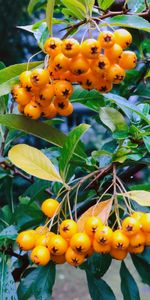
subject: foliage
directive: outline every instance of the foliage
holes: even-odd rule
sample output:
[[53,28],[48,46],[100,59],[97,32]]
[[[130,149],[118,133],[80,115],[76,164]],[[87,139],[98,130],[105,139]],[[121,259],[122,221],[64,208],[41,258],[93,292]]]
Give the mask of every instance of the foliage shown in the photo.
[[[75,127],[67,135],[59,129],[61,123],[59,119],[45,122],[31,120],[16,113],[15,107],[9,94],[13,86],[18,80],[19,74],[27,68],[32,69],[38,66],[44,66],[42,61],[19,64],[6,67],[0,62],[0,122],[1,126],[0,149],[0,193],[2,200],[2,208],[0,212],[0,299],[26,300],[33,296],[38,300],[50,300],[55,279],[55,265],[52,261],[45,267],[35,267],[24,252],[19,253],[15,241],[18,232],[45,224],[46,219],[42,214],[40,208],[41,203],[48,197],[57,197],[60,203],[65,197],[69,197],[70,205],[69,209],[74,217],[78,219],[78,225],[82,232],[86,216],[96,215],[100,216],[103,222],[107,222],[109,216],[109,221],[113,226],[115,219],[115,212],[109,215],[113,204],[118,198],[119,208],[119,215],[121,219],[134,208],[144,211],[149,211],[149,203],[150,191],[148,183],[149,178],[148,168],[150,164],[150,127],[149,58],[150,45],[149,38],[150,26],[148,21],[149,17],[149,10],[147,6],[147,1],[126,1],[120,12],[113,10],[116,0],[97,1],[97,6],[93,0],[64,0],[60,1],[30,0],[27,11],[31,15],[44,10],[45,18],[31,25],[20,26],[20,29],[30,32],[36,39],[38,46],[42,49],[47,37],[53,35],[53,31],[60,25],[63,38],[77,34],[83,28],[87,29],[89,25],[99,30],[104,27],[128,27],[133,37],[133,50],[137,52],[138,64],[136,69],[128,71],[125,79],[119,86],[115,86],[109,94],[100,94],[97,90],[87,91],[76,85],[71,99],[71,103],[79,103],[91,112],[92,118],[87,118],[87,122]],[[86,273],[90,296],[92,300],[105,299],[116,299],[112,290],[102,278],[111,264],[112,260],[111,255],[95,254],[86,260],[80,267]],[[120,265],[121,288],[124,299],[140,299],[137,283],[123,261]],[[129,258],[133,263],[143,282],[150,285],[150,263],[149,256],[150,247],[146,247],[144,252],[138,255],[132,254]],[[144,169],[146,173],[146,184],[132,182],[132,178]],[[93,131],[93,122],[97,127],[101,137]],[[36,148],[32,144],[31,136],[35,138]],[[17,291],[15,281],[19,281]],[[92,149],[87,146],[91,141]],[[118,191],[114,189],[119,186]],[[117,169],[117,174],[113,171]],[[69,211],[66,216],[69,217]]]

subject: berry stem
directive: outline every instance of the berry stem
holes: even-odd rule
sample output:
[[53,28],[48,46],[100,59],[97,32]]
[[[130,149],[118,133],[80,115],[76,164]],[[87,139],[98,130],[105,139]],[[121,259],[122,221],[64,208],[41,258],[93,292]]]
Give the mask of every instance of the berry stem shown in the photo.
[[116,170],[116,166],[117,165],[113,164],[113,185],[114,189],[113,193],[114,205],[116,218],[118,225],[119,228],[121,228],[121,225],[119,213],[118,201],[117,196],[117,179]]

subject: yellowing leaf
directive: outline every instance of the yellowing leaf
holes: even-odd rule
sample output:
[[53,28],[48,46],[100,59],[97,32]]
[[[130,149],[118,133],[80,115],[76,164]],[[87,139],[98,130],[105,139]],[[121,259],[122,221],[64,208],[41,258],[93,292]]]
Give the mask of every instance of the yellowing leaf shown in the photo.
[[150,206],[150,192],[142,190],[135,190],[128,192],[122,194],[125,196],[126,196],[135,201],[140,205],[143,206]]
[[111,210],[112,204],[113,199],[112,198],[105,201],[101,202],[96,205],[91,206],[86,212],[82,214],[78,221],[78,229],[79,231],[83,231],[84,229],[84,225],[87,219],[92,216],[96,216],[100,218],[104,224],[107,222],[109,215]]
[[62,180],[59,174],[49,159],[39,150],[33,147],[29,146],[25,144],[20,144],[16,145],[9,151],[8,156],[11,162],[16,166],[29,174],[39,178],[42,179],[52,181],[62,182]]

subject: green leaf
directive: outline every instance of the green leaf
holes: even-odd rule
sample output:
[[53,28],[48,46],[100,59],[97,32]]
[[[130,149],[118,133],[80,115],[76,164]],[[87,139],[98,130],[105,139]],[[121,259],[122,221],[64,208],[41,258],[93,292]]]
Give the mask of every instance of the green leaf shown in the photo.
[[55,281],[55,266],[51,261],[47,266],[43,267],[39,267],[35,269],[29,269],[26,276],[22,278],[20,284],[18,288],[18,295],[19,299],[23,300],[27,300],[28,299],[32,296],[34,296],[36,300],[45,300],[50,299],[52,293],[52,289]]
[[103,10],[106,10],[113,4],[114,0],[98,0],[99,7]]
[[12,300],[18,300],[17,294],[16,291],[16,286],[13,278],[10,272],[6,263],[5,263],[3,259],[0,263],[0,299],[3,300],[11,299]]
[[[11,90],[13,86],[19,79],[19,75],[24,71],[27,69],[27,63],[24,63],[20,64],[16,64],[8,67],[4,69],[0,70],[0,96],[8,94]],[[42,66],[42,62],[40,61],[38,62],[33,62],[29,63],[29,70],[32,69],[33,69],[38,66]]]
[[40,48],[43,49],[44,47],[44,45],[46,41],[49,36],[49,33],[48,28],[46,22],[44,22],[34,31],[34,35],[37,41]]
[[47,1],[46,12],[46,21],[49,31],[49,32],[51,36],[53,35],[52,31],[53,17],[54,10],[55,0],[49,0]]
[[93,151],[92,153],[92,157],[96,159],[101,156],[105,156],[104,155],[112,157],[112,153],[105,150],[99,150],[97,151]]
[[30,0],[29,4],[28,5],[28,13],[31,14],[32,14],[34,10],[38,7],[38,9],[40,5],[41,6],[46,2],[43,0]]
[[81,269],[87,270],[86,271],[91,273],[94,277],[98,279],[100,278],[106,273],[110,266],[112,261],[112,257],[110,255],[106,254],[99,254],[95,253],[90,257],[88,258],[86,262],[81,265]]
[[119,131],[120,132],[124,132],[128,131],[128,125],[127,125],[125,120],[121,113],[115,109],[110,107],[101,107],[100,110],[99,115],[102,122],[113,132]]
[[15,240],[17,236],[17,228],[13,225],[10,226],[6,228],[2,231],[0,233],[0,240],[3,239],[8,239]]
[[86,9],[85,7],[80,1],[76,0],[62,0],[61,2],[68,8],[73,15],[74,16],[78,19],[82,19],[81,20],[85,19],[86,15]]
[[[12,114],[6,114],[4,115],[0,115],[0,124],[1,124],[7,127],[15,129],[20,130],[28,134],[31,134],[44,140],[59,147],[63,147],[66,137],[66,135],[57,129],[43,122],[31,120],[27,118],[24,116]],[[81,148],[82,147],[77,147],[75,154],[81,158],[82,160],[83,150],[79,148]]]
[[43,215],[39,207],[36,202],[31,202],[30,199],[31,198],[23,197],[21,198],[20,199],[21,203],[16,207],[15,212],[15,221],[18,227],[22,230],[27,229],[34,226],[39,226],[43,220]]
[[150,119],[143,114],[140,110],[140,109],[137,108],[137,106],[131,103],[126,99],[125,98],[118,95],[115,95],[111,93],[107,93],[109,94],[105,95],[105,99],[107,99],[117,104],[120,108],[121,109],[126,113],[126,110],[124,109],[128,109],[137,114],[147,123],[150,124]]
[[[123,27],[134,28],[139,30],[143,30],[149,32],[150,32],[150,23],[148,21],[141,17],[136,15],[132,16],[128,15],[118,15],[120,16],[111,17],[113,18],[109,19],[109,24],[112,26],[119,26]],[[105,22],[98,27],[100,27],[107,26],[107,22]]]
[[60,172],[61,175],[63,179],[65,179],[67,175],[68,166],[71,158],[72,157],[74,152],[75,152],[76,147],[79,142],[80,139],[83,134],[89,129],[90,125],[84,124],[82,124],[72,130],[69,134],[65,142],[62,150],[59,164]]
[[150,285],[150,264],[145,261],[141,256],[136,255],[132,254],[134,255],[131,255],[133,263],[142,280],[142,282],[147,284]]
[[142,12],[145,8],[145,0],[138,0],[134,1],[132,0],[128,0],[127,2],[129,9],[133,12],[139,13]]
[[107,300],[116,300],[115,296],[112,290],[111,289],[104,280],[100,279],[96,279],[90,272],[91,271],[87,271],[86,273],[87,277],[89,292],[92,299],[93,300],[106,300],[107,297]]
[[145,145],[149,153],[150,151],[150,136],[144,136],[143,139]]
[[74,102],[80,103],[84,105],[92,110],[96,112],[99,112],[99,109],[100,107],[105,105],[104,98],[104,96],[97,91],[95,90],[88,91],[81,88],[82,87],[79,87],[75,88],[73,95],[71,96],[71,100],[72,104]]
[[124,299],[125,300],[140,300],[140,297],[138,287],[134,279],[128,270],[124,262],[125,261],[122,261],[120,270],[121,284],[121,289]]

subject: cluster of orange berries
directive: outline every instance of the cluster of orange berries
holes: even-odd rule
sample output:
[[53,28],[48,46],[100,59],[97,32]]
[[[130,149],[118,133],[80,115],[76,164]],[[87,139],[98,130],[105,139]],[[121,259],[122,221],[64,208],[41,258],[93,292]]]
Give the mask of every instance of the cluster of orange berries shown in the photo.
[[[125,218],[122,222],[122,227],[114,231],[108,226],[104,225],[99,217],[92,216],[87,219],[84,225],[84,232],[79,232],[78,225],[73,219],[65,219],[59,226],[59,235],[49,230],[47,226],[41,226],[33,230],[22,231],[17,238],[17,242],[20,248],[25,251],[29,251],[32,250],[30,257],[33,262],[39,265],[46,265],[51,260],[58,264],[62,264],[66,262],[73,266],[79,266],[90,256],[95,252],[97,253],[104,254],[109,253],[114,259],[123,260],[126,256],[128,252],[137,254],[144,252],[144,246],[150,246],[150,213],[135,212],[130,216]],[[60,205],[58,201],[54,199],[47,199],[42,204],[41,208],[45,215],[51,218],[57,214],[60,208]]]
[[57,113],[62,116],[67,116],[71,114],[73,110],[73,106],[69,101],[69,97],[73,92],[73,88],[71,84],[67,80],[63,80],[52,82],[49,73],[47,69],[38,68],[31,71],[25,71],[21,74],[19,79],[20,83],[15,85],[12,90],[12,94],[14,99],[18,104],[18,111],[28,117],[33,119],[37,119],[42,116],[48,119],[56,117]]
[[81,44],[73,38],[69,38],[62,41],[61,39],[54,37],[49,38],[46,42],[44,48],[45,52],[50,56],[48,64],[48,68],[51,77],[55,80],[66,80],[72,83],[78,83],[85,89],[89,90],[96,89],[102,93],[107,93],[112,89],[113,85],[121,83],[125,77],[125,70],[133,69],[136,65],[137,58],[135,53],[131,51],[122,51],[132,43],[132,36],[126,29],[118,29],[113,32],[109,31],[105,31],[101,32],[97,39],[90,39],[84,40]]
[[109,31],[105,31],[101,32],[97,39],[90,39],[84,40],[81,44],[73,38],[69,38],[62,41],[61,39],[54,37],[49,38],[45,43],[44,48],[45,53],[49,55],[48,64],[45,69],[38,68],[31,71],[25,71],[20,76],[20,83],[15,85],[12,90],[13,97],[18,104],[18,111],[33,119],[37,119],[43,116],[48,119],[55,117],[57,113],[63,116],[69,116],[73,111],[73,107],[69,99],[73,92],[73,84],[76,83],[81,85],[85,89],[89,90],[96,89],[102,93],[107,93],[112,89],[113,85],[121,83],[125,77],[125,71],[134,68],[136,65],[137,58],[135,53],[131,51],[124,51],[132,42],[132,36],[126,29],[118,29],[113,32]]

